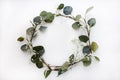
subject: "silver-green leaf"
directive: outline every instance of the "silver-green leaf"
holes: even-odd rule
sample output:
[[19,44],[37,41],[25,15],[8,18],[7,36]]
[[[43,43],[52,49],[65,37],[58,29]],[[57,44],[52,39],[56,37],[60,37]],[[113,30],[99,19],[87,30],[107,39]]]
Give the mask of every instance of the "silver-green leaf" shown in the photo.
[[83,49],[83,54],[90,54],[91,52],[91,50],[89,46],[84,46]]
[[81,15],[78,15],[75,17],[76,21],[79,21],[81,17]]
[[27,35],[32,35],[34,33],[35,29],[34,27],[31,27],[27,29],[26,32]]
[[40,26],[39,30],[43,32],[48,28],[45,26]]
[[76,30],[80,28],[80,26],[83,26],[78,22],[76,22],[72,24],[72,28]]
[[25,44],[21,46],[21,50],[23,51],[27,51],[29,48],[30,47],[26,44]]
[[96,24],[96,19],[94,18],[92,18],[88,20],[88,24],[91,28],[92,27]]

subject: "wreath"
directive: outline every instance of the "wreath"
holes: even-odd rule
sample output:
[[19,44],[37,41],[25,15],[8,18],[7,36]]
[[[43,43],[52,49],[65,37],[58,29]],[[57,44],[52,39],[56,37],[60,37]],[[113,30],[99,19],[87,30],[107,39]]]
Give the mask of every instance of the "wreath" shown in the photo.
[[[94,59],[98,60],[96,61],[100,61],[100,59],[92,53],[95,53],[98,48],[98,44],[97,43],[93,41],[92,43],[90,40],[90,32],[92,27],[95,26],[96,22],[96,20],[95,18],[91,18],[87,20],[86,21],[86,16],[89,11],[93,9],[93,7],[89,7],[86,11],[84,17],[83,17],[80,15],[75,16],[75,17],[71,15],[73,8],[70,6],[64,6],[64,5],[62,2],[57,8],[57,9],[56,13],[49,12],[45,11],[42,11],[39,16],[37,16],[32,20],[34,21],[30,21],[32,25],[32,27],[29,27],[26,31],[26,36],[25,38],[23,37],[22,36],[17,39],[17,41],[21,42],[25,40],[26,40],[26,44],[24,44],[21,46],[21,50],[25,52],[28,52],[33,53],[31,57],[31,62],[32,62],[39,68],[43,68],[45,66],[47,67],[44,73],[45,78],[47,78],[53,70],[54,71],[58,71],[58,76],[68,71],[74,65],[78,63],[82,62],[84,66],[89,66],[91,63],[94,57]],[[59,16],[71,19],[75,21],[72,25],[73,30],[84,29],[85,34],[78,36],[78,40],[81,42],[76,44],[79,45],[81,44],[79,43],[84,43],[84,45],[81,45],[82,49],[82,54],[85,55],[81,58],[77,58],[79,57],[74,55],[76,54],[71,54],[69,57],[68,61],[67,61],[60,66],[53,66],[49,64],[44,60],[43,56],[45,52],[45,50],[44,46],[41,45],[35,46],[34,47],[32,42],[35,37],[36,37],[37,33],[39,33],[38,31],[44,32],[47,28],[47,27],[42,25],[45,23],[52,23],[55,17],[57,17]],[[80,52],[76,53],[77,54]]]

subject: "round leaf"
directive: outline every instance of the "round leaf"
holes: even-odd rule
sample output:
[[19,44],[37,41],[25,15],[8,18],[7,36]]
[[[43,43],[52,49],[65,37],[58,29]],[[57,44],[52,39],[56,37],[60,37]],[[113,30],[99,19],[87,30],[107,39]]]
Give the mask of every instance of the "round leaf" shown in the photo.
[[41,17],[44,18],[46,18],[44,17],[48,14],[47,13],[46,11],[42,11],[40,14]]
[[78,21],[80,20],[81,16],[82,15],[77,15],[75,19]]
[[33,55],[31,58],[31,62],[35,63],[39,61],[39,57],[41,57],[37,54]]
[[98,44],[96,42],[92,42],[91,47],[92,51],[94,51],[95,52],[98,48]]
[[32,35],[34,33],[35,29],[34,27],[31,27],[27,29],[26,32],[27,35]]
[[66,15],[70,15],[72,13],[73,9],[71,6],[66,6],[65,8],[64,6],[63,13]]
[[39,62],[36,62],[36,66],[39,68],[42,68],[43,67],[43,63],[41,61],[37,61]]
[[50,23],[54,20],[54,14],[53,14],[50,12],[48,12],[45,18],[45,22]]
[[91,63],[91,57],[85,57],[82,61],[84,66],[89,66]]
[[88,24],[91,28],[92,27],[96,24],[96,22],[95,18],[92,18],[88,20]]
[[81,35],[80,37],[79,35],[79,40],[86,43],[89,39],[86,35]]
[[84,46],[83,49],[83,53],[86,54],[90,54],[91,52],[91,50],[89,46]]
[[72,28],[76,30],[80,28],[81,24],[78,22],[76,22],[72,24]]
[[30,47],[26,44],[25,44],[21,46],[21,50],[23,51],[27,51],[29,48]]
[[34,18],[33,21],[36,25],[40,24],[41,22],[41,18],[42,17],[38,16]]
[[37,46],[33,47],[33,49],[34,50],[41,56],[42,56],[45,51],[43,46]]

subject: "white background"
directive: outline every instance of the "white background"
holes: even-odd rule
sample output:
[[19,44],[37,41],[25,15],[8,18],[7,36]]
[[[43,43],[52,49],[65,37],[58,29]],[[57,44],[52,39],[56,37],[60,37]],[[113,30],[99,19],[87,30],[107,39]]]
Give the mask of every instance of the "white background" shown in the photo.
[[[25,30],[29,27],[31,26],[30,21],[42,11],[44,10],[54,12],[56,11],[56,7],[61,3],[64,3],[65,5],[69,5],[73,7],[73,11],[72,15],[76,15],[79,14],[83,15],[86,9],[91,6],[94,6],[94,8],[88,15],[88,19],[91,17],[95,17],[97,21],[96,27],[92,28],[91,35],[91,41],[95,41],[99,44],[99,48],[95,55],[99,56],[101,60],[99,63],[95,61],[94,60],[90,67],[84,67],[81,63],[75,66],[70,70],[64,74],[58,77],[56,77],[57,72],[52,72],[52,73],[46,80],[120,80],[120,26],[120,9],[119,11],[120,4],[120,0],[30,0],[0,0],[0,80],[45,80],[43,75],[45,68],[42,69],[38,69],[30,60],[31,54],[27,53],[23,53],[20,49],[20,46],[24,43],[20,43],[16,41],[19,36],[25,36]],[[72,22],[71,20],[59,17],[55,19],[55,20],[52,24],[48,25],[47,31],[43,34],[39,34],[40,37],[34,42],[35,45],[40,44],[44,45],[46,50],[44,57],[47,62],[54,65],[60,65],[65,61],[66,61],[68,57],[71,53],[71,40],[75,38],[79,35],[80,35],[80,31],[74,31],[71,26]]]

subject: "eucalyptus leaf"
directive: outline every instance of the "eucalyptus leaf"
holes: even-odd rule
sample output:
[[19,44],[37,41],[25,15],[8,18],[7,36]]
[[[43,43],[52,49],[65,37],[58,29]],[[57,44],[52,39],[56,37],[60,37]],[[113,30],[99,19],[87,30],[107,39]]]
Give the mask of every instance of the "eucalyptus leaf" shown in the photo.
[[44,73],[45,78],[46,78],[50,75],[51,71],[52,70],[45,70]]
[[34,27],[31,27],[27,29],[26,32],[27,35],[32,35],[34,33],[35,29]]
[[37,54],[34,54],[33,56],[32,54],[31,61],[32,62],[34,63],[39,62],[39,57],[41,57]]
[[100,61],[99,57],[95,56],[93,57],[98,61]]
[[21,42],[24,41],[24,37],[20,37],[16,40]]
[[36,64],[36,65],[38,68],[42,68],[43,67],[43,63],[41,61],[37,61]]
[[21,50],[23,51],[27,51],[29,48],[30,47],[26,44],[25,44],[21,46]]
[[92,27],[96,24],[96,19],[94,18],[92,18],[88,20],[88,24],[91,28]]
[[61,68],[58,72],[58,76],[66,72],[68,70],[61,70]]
[[69,61],[71,63],[75,62],[74,61],[74,54],[72,54],[71,56],[70,54]]
[[89,66],[90,65],[92,60],[91,57],[85,57],[82,61],[84,66]]
[[76,30],[80,28],[80,26],[83,26],[78,22],[76,22],[72,24],[72,28]]
[[89,46],[84,46],[83,49],[83,54],[90,54],[91,52],[91,50]]
[[86,14],[94,8],[92,5],[91,7],[90,7],[86,10]]
[[40,16],[36,16],[33,20],[34,24],[38,25],[38,24],[42,23],[40,22],[42,21]]
[[67,70],[69,66],[69,62],[66,61],[61,67],[61,70],[64,71],[65,70],[66,71]]
[[80,20],[81,16],[82,15],[77,15],[75,19],[78,21]]
[[49,11],[45,17],[45,22],[47,23],[51,23],[54,19],[54,14],[53,14],[50,12]]
[[98,44],[96,42],[92,42],[91,47],[92,51],[94,51],[95,52],[98,48]]
[[66,15],[70,15],[72,13],[73,9],[71,6],[66,6],[65,8],[64,6],[63,13]]
[[44,54],[45,50],[43,46],[37,46],[33,47],[33,49],[34,50],[41,56]]
[[58,6],[57,10],[60,10],[64,8],[64,4],[62,3]]
[[80,35],[82,36],[79,36],[79,40],[86,43],[89,39],[88,36],[84,35]]
[[46,17],[47,13],[46,11],[42,11],[40,14],[41,17],[44,18]]
[[40,26],[39,30],[43,32],[48,28],[45,26]]

